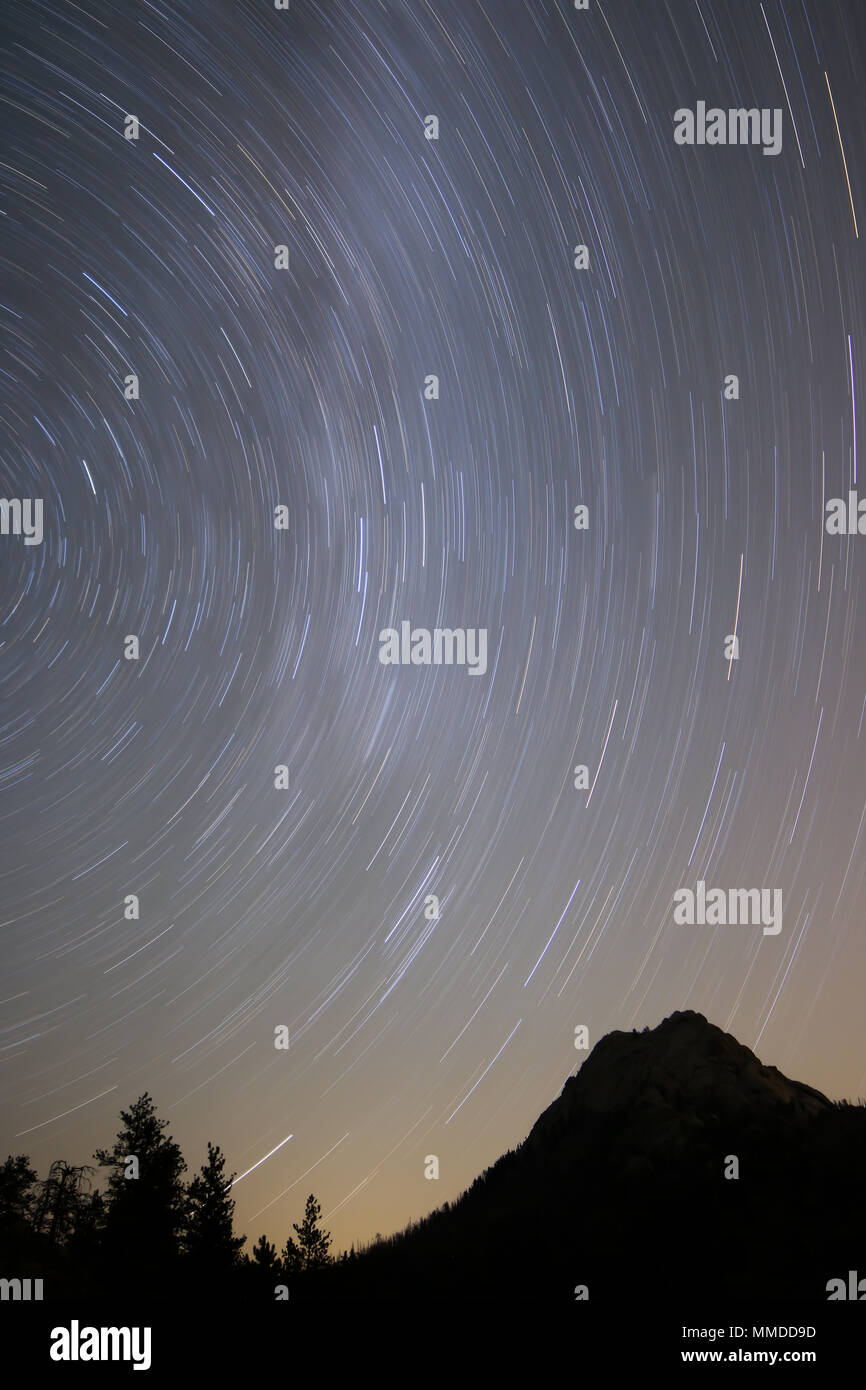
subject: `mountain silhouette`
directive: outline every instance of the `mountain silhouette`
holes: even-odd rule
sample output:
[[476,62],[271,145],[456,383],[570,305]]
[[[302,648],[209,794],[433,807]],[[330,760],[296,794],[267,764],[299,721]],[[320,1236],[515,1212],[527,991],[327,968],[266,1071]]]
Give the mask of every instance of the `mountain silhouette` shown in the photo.
[[624,1033],[615,1030],[601,1039],[577,1074],[567,1081],[561,1095],[538,1119],[526,1142],[552,1150],[562,1143],[578,1143],[594,1121],[622,1116],[623,1136],[639,1155],[684,1152],[691,1139],[705,1124],[722,1121],[730,1124],[762,1126],[774,1115],[784,1122],[802,1120],[833,1108],[831,1102],[817,1090],[787,1078],[774,1067],[764,1067],[751,1051],[696,1012],[676,1012],[652,1031]]
[[482,1174],[462,1196],[413,1226],[313,1276],[297,1290],[298,1297],[365,1299],[524,1297],[574,1301],[576,1290],[593,1303],[655,1302],[673,1297],[827,1300],[826,1282],[866,1263],[866,1231],[861,1186],[866,1156],[866,1106],[831,1101],[812,1087],[790,1079],[698,1013],[677,1011],[652,1030],[611,1033],[602,1038],[520,1145]]

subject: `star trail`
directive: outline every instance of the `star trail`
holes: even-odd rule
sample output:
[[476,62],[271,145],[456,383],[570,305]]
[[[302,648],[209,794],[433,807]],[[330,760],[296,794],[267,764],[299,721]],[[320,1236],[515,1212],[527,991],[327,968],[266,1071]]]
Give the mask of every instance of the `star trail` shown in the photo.
[[[866,1094],[862,1042],[866,731],[865,535],[857,530],[857,407],[866,361],[863,80],[866,12],[857,0],[476,0],[211,0],[27,1],[3,10],[1,493],[8,503],[0,546],[0,917],[3,943],[2,1144],[44,1169],[59,1154],[81,1164],[116,1132],[119,1109],[148,1089],[194,1167],[217,1141],[237,1178],[237,1231],[283,1239],[312,1184],[338,1248],[402,1226],[456,1195],[526,1132],[584,1058],[575,1036],[653,1025],[674,1009],[697,1009],[783,1069],[836,1097]],[[674,921],[674,893],[699,883],[782,891],[783,927]],[[486,636],[485,668],[411,655],[412,631]],[[779,150],[732,138],[734,108],[778,114]],[[728,143],[675,139],[677,110],[707,115],[722,111]],[[16,527],[12,499],[42,499],[41,540]],[[404,625],[409,655],[386,664],[381,634]],[[844,501],[844,524],[825,525],[832,499]]]

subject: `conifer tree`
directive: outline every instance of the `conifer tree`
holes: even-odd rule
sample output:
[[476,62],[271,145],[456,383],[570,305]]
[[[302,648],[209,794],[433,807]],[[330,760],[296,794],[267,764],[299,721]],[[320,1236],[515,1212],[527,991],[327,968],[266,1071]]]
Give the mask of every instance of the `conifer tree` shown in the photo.
[[39,1183],[39,1195],[34,1206],[33,1225],[35,1230],[46,1236],[50,1246],[64,1242],[77,1227],[80,1221],[87,1222],[90,1203],[90,1174],[95,1170],[89,1165],[72,1165],[60,1158],[52,1163],[47,1178]]
[[250,1262],[267,1273],[276,1277],[279,1273],[279,1262],[275,1245],[268,1241],[263,1233],[253,1249]]
[[187,1198],[182,1181],[186,1166],[179,1146],[165,1131],[168,1122],[158,1118],[152,1097],[146,1092],[126,1111],[121,1112],[122,1127],[111,1150],[99,1149],[94,1156],[101,1166],[109,1168],[105,1236],[105,1248],[113,1270],[122,1269],[127,1277],[140,1282],[155,1279],[168,1272],[177,1257]]
[[283,1267],[275,1246],[262,1234],[252,1250],[252,1255],[245,1255],[243,1259],[244,1269],[251,1275],[252,1287],[258,1289],[260,1295],[266,1298],[273,1298],[275,1289],[284,1279]]
[[207,1160],[188,1186],[184,1242],[185,1250],[195,1263],[205,1266],[216,1275],[223,1274],[236,1263],[245,1238],[233,1236],[234,1201],[230,1195],[234,1174],[227,1178],[225,1174],[225,1157],[219,1147],[207,1142]]
[[331,1242],[331,1234],[320,1229],[318,1223],[321,1217],[321,1206],[311,1193],[306,1202],[304,1218],[301,1224],[292,1223],[298,1239],[288,1238],[283,1253],[283,1265],[287,1275],[319,1268],[332,1262],[332,1257],[329,1253]]
[[0,1167],[0,1233],[8,1234],[29,1224],[33,1214],[38,1176],[26,1155],[9,1156]]

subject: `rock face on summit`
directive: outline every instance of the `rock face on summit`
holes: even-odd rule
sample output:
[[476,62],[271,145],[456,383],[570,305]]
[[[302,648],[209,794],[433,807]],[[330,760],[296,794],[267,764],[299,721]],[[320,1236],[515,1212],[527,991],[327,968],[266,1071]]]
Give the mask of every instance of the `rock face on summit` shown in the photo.
[[526,1142],[527,1147],[553,1150],[570,1136],[576,1141],[603,1120],[620,1119],[622,1138],[632,1152],[673,1152],[685,1146],[694,1133],[709,1124],[734,1125],[740,1130],[773,1122],[782,1124],[798,1122],[833,1108],[831,1102],[819,1091],[788,1078],[773,1066],[764,1066],[749,1049],[696,1012],[676,1012],[653,1030],[627,1033],[615,1031],[601,1038],[576,1075],[568,1080],[559,1098],[539,1117]]

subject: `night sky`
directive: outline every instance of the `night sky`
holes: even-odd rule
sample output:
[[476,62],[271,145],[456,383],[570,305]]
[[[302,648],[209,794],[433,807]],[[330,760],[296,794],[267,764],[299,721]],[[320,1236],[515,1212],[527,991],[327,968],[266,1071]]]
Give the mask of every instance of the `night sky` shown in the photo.
[[[857,408],[866,370],[864,69],[866,10],[860,0],[591,0],[585,13],[564,0],[290,0],[26,2],[3,8],[2,497],[44,499],[43,543],[0,535],[0,920],[3,928],[0,1151],[85,1162],[118,1131],[120,1110],[148,1089],[194,1170],[215,1140],[237,1174],[237,1230],[282,1242],[314,1190],[338,1249],[396,1229],[455,1195],[524,1135],[583,1059],[574,1031],[653,1026],[675,1009],[697,1009],[785,1072],[840,1098],[866,1094],[863,924],[866,913],[866,536],[826,533],[825,502],[857,489]],[[783,890],[783,927],[675,925],[673,893],[697,884]],[[415,628],[487,629],[487,668],[381,664],[379,633],[406,620]],[[677,145],[674,111],[706,106],[781,109],[783,147]]]

